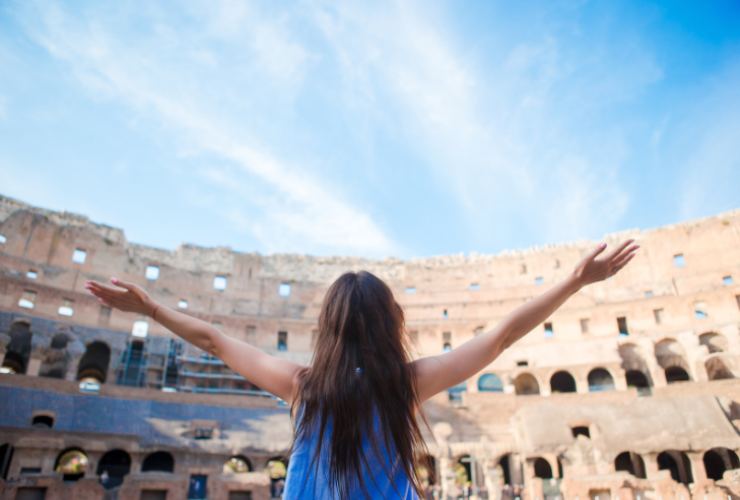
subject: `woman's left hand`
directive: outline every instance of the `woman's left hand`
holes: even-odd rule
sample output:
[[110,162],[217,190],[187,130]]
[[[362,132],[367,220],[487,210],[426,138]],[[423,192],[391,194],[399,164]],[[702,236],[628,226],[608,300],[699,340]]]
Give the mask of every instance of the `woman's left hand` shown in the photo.
[[605,250],[607,245],[603,243],[598,246],[588,255],[581,260],[573,272],[580,285],[584,286],[595,282],[602,281],[612,276],[621,270],[634,256],[639,245],[630,245],[635,239],[629,239],[601,258],[596,258],[599,254]]

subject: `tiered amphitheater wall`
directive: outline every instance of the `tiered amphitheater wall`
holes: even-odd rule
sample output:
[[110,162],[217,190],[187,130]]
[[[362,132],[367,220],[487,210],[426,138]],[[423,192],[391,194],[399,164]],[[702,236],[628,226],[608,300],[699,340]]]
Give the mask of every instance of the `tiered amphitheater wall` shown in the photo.
[[[538,481],[535,463],[539,457],[547,460],[562,491],[585,495],[606,489],[616,496],[628,491],[676,492],[683,486],[659,469],[658,455],[668,449],[687,453],[693,473],[692,492],[719,491],[724,483],[707,478],[703,454],[718,447],[737,453],[740,447],[737,430],[740,360],[740,210],[649,230],[630,230],[603,236],[610,248],[629,237],[641,244],[639,255],[617,276],[581,290],[547,320],[549,332],[541,325],[467,382],[464,393],[439,394],[426,407],[435,431],[427,434],[437,473],[437,482],[447,494],[455,489],[454,471],[459,457],[473,457],[477,478],[470,478],[478,488],[494,497],[506,475],[501,470],[501,458],[510,456],[512,473],[532,499],[543,493],[547,483]],[[413,357],[436,355],[494,327],[511,311],[565,277],[597,241],[580,241],[488,255],[454,255],[403,260],[256,254],[184,244],[171,251],[128,242],[122,230],[90,221],[86,216],[45,210],[0,196],[0,312],[0,356],[6,355],[11,344],[10,324],[26,317],[33,335],[24,375],[32,377],[44,372],[53,336],[63,331],[69,338],[64,378],[71,384],[54,390],[75,392],[80,361],[92,341],[106,342],[111,352],[103,393],[119,371],[130,342],[133,322],[147,320],[119,311],[107,311],[83,289],[85,280],[107,281],[112,276],[141,285],[157,300],[174,308],[187,300],[186,312],[216,324],[227,334],[250,342],[271,353],[309,364],[321,302],[328,285],[344,271],[366,269],[386,280],[404,309]],[[646,479],[615,471],[615,459],[626,450],[639,453],[645,461]],[[564,370],[573,376],[575,392],[553,394],[552,376]],[[130,398],[193,398],[191,394],[162,394],[149,389],[128,389]],[[172,338],[172,334],[154,322],[147,325],[147,343]],[[628,371],[640,371],[647,380],[647,389],[628,382]],[[574,426],[589,427],[592,435],[586,443],[570,434]],[[33,291],[33,308],[20,307],[20,299]],[[262,397],[242,397],[239,404],[265,404]],[[728,469],[725,482],[737,491],[737,477]],[[0,376],[1,385],[16,386],[17,376]],[[210,396],[207,404],[219,404],[236,396]],[[225,290],[214,290],[215,278],[226,278]],[[290,436],[287,431],[277,447],[287,451]],[[157,279],[146,279],[148,266],[157,268]],[[86,254],[83,263],[72,262],[76,250]],[[60,316],[60,305],[72,308],[72,316]],[[287,332],[287,345],[280,345],[278,332]],[[264,458],[276,450],[255,453]],[[29,383],[43,385],[43,378]]]

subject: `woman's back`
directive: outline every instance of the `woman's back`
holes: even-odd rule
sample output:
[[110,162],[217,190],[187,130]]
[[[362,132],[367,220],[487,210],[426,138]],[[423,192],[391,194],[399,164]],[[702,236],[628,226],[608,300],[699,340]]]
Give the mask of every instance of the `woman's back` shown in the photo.
[[[372,432],[378,447],[376,451],[368,432],[362,438],[362,449],[366,460],[363,464],[361,475],[364,485],[364,491],[356,478],[350,478],[349,498],[354,499],[370,498],[399,499],[414,500],[419,498],[412,484],[401,465],[399,455],[395,452],[395,448],[391,442],[390,450],[386,448],[379,417],[377,411],[373,411]],[[330,488],[329,473],[330,446],[333,423],[330,415],[327,421],[321,450],[314,464],[313,460],[319,437],[318,423],[301,437],[297,436],[289,462],[286,486],[283,498],[287,500],[298,499],[338,499],[338,493]],[[303,405],[297,411],[297,427],[303,415]]]

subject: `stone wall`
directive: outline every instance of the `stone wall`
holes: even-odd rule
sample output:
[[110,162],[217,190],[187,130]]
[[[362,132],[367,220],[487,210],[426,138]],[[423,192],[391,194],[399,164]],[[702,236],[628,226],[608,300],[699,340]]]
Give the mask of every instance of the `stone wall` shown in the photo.
[[[432,428],[424,430],[434,463],[436,488],[453,495],[461,462],[475,492],[496,499],[507,483],[536,499],[558,490],[570,497],[588,498],[606,490],[619,499],[642,492],[649,497],[675,498],[685,494],[723,495],[728,487],[739,494],[736,468],[740,405],[740,209],[650,230],[631,230],[603,236],[610,245],[634,237],[642,247],[638,256],[616,277],[578,292],[545,323],[531,332],[469,381],[461,394],[438,394],[424,406]],[[0,196],[0,356],[26,374],[3,376],[0,386],[36,386],[50,394],[79,393],[77,378],[102,371],[97,396],[180,402],[204,409],[242,404],[249,408],[279,407],[279,403],[203,354],[177,343],[172,334],[155,323],[146,323],[146,337],[132,337],[134,322],[148,320],[103,307],[82,288],[87,279],[106,281],[113,276],[140,284],[160,302],[210,322],[228,334],[254,344],[272,354],[310,364],[318,314],[326,288],[346,270],[368,269],[388,282],[406,313],[408,339],[414,357],[439,354],[446,343],[453,348],[492,328],[511,311],[569,274],[576,262],[598,242],[581,241],[485,255],[454,255],[403,260],[256,254],[184,244],[171,251],[128,242],[122,230],[90,221],[86,216],[45,210]],[[19,421],[4,431],[2,442],[15,446],[13,475],[24,482],[17,460],[44,460],[42,483],[54,481],[53,459],[64,449],[67,431],[55,431],[58,438],[39,447],[35,433]],[[192,471],[207,471],[216,496],[245,479],[223,476],[217,468],[227,454],[221,449],[206,460],[185,441],[171,447],[182,467],[169,481],[181,485]],[[80,368],[92,343],[104,344],[110,353],[108,361]],[[261,470],[270,454],[288,453],[285,442],[276,449],[256,448],[249,452]],[[136,365],[142,377],[129,377],[134,344],[145,353],[146,363]],[[126,442],[122,434],[99,440],[101,451]],[[136,495],[144,478],[132,474],[122,487]],[[719,462],[727,469],[724,479],[707,477]],[[278,345],[278,331],[287,333],[287,345]],[[38,405],[51,404],[53,396],[39,396]],[[174,362],[179,370],[176,378],[166,378]],[[226,280],[223,291],[213,287],[216,280]],[[260,470],[263,491],[269,482]],[[590,436],[574,436],[576,427]],[[47,378],[62,371],[61,381]],[[54,347],[62,335],[65,347]]]

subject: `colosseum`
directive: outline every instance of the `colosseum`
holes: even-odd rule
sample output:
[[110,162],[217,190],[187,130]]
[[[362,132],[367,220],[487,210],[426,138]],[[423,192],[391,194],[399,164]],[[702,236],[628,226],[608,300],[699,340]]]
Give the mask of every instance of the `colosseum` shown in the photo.
[[[414,357],[430,355],[452,348],[495,325],[507,313],[564,277],[595,242],[581,241],[486,255],[456,255],[403,260],[246,253],[187,244],[170,251],[127,242],[123,231],[76,214],[46,210],[0,196],[0,398],[0,497],[11,499],[279,499],[289,457],[291,430],[288,405],[229,370],[221,361],[186,344],[154,322],[103,306],[82,287],[87,279],[106,281],[113,276],[140,284],[159,301],[204,320],[275,355],[310,363],[320,302],[329,283],[346,270],[367,269],[388,281],[407,315],[406,329]],[[582,289],[551,317],[469,381],[432,398],[423,406],[430,425],[422,426],[430,454],[417,459],[430,498],[617,499],[726,499],[740,496],[740,285],[740,209],[651,230],[630,230],[604,236],[610,245],[633,237],[642,245],[639,255],[615,278]]]

